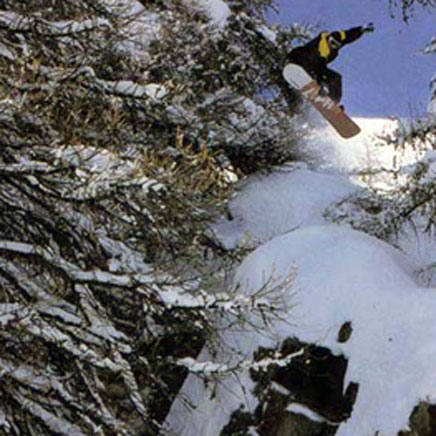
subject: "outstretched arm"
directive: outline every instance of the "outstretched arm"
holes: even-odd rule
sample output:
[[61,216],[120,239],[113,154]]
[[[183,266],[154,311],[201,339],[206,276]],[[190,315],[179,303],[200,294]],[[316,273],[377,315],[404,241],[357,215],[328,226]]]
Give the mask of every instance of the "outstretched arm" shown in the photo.
[[361,26],[355,27],[345,31],[342,31],[345,36],[345,37],[342,42],[343,45],[348,44],[353,42],[359,38],[365,33],[372,32],[375,30],[374,23],[370,23],[366,26]]

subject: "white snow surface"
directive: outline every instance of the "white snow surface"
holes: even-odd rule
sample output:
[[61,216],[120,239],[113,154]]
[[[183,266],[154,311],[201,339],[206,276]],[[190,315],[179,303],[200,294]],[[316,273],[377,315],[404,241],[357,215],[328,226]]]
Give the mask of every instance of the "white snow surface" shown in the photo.
[[292,403],[285,409],[289,412],[296,414],[302,415],[308,417],[311,421],[316,422],[321,422],[319,423],[326,422],[326,420],[325,419],[311,410],[305,406],[301,404],[296,403]]
[[305,164],[284,166],[270,175],[255,175],[250,178],[240,193],[229,203],[229,209],[233,219],[229,220],[223,218],[214,224],[214,230],[223,245],[228,249],[241,245],[254,247],[276,236],[299,227],[325,222],[321,214],[328,206],[345,198],[357,191],[359,187],[349,181],[343,175],[333,175],[309,169]]
[[[421,287],[414,279],[415,259],[385,242],[343,225],[328,224],[323,218],[325,208],[366,186],[356,174],[362,168],[376,169],[407,165],[419,159],[419,153],[412,150],[394,161],[392,148],[375,148],[374,136],[386,123],[390,129],[396,127],[391,120],[358,120],[364,132],[353,140],[343,141],[327,126],[320,125],[315,136],[306,144],[317,158],[313,169],[305,165],[287,166],[269,175],[253,176],[230,203],[233,220],[216,222],[213,230],[228,249],[240,246],[258,247],[241,263],[233,281],[246,296],[253,296],[260,290],[276,289],[268,297],[275,302],[280,299],[284,311],[282,319],[269,323],[269,329],[225,329],[221,340],[225,345],[213,358],[205,348],[196,361],[236,367],[241,360],[250,360],[258,346],[274,347],[290,336],[296,336],[302,341],[330,348],[334,354],[345,356],[349,361],[344,388],[351,382],[359,383],[358,395],[350,418],[339,426],[337,436],[364,436],[378,433],[384,436],[392,436],[408,428],[409,415],[420,401],[436,401],[436,323],[436,289]],[[257,401],[252,394],[253,382],[244,366],[242,370],[206,383],[193,374],[188,377],[165,423],[177,436],[217,436],[234,411],[242,405],[248,410],[254,410]],[[353,330],[350,339],[344,343],[337,342],[337,334],[344,322],[351,322]],[[254,314],[248,314],[251,324],[261,326]],[[374,179],[374,183],[388,185],[393,181]],[[189,398],[194,409],[188,407],[181,398]]]
[[[194,0],[193,3],[197,5],[209,18],[212,24],[216,26],[220,29],[224,28],[227,24],[227,21],[231,14],[231,10],[225,1],[221,0]],[[192,3],[193,0],[185,0],[185,3]]]
[[[359,392],[350,420],[341,426],[337,435],[360,435],[373,434],[378,430],[384,435],[392,435],[407,426],[408,418],[414,406],[424,398],[436,399],[436,387],[432,387],[436,372],[431,356],[436,356],[434,317],[436,313],[436,293],[432,290],[419,288],[410,277],[411,267],[400,253],[388,245],[362,233],[341,227],[324,225],[320,226],[310,226],[274,239],[259,248],[245,260],[238,271],[237,280],[247,291],[260,289],[272,277],[271,287],[283,280],[289,272],[290,265],[295,265],[298,271],[289,291],[292,307],[288,316],[293,326],[276,326],[279,335],[294,335],[303,341],[329,347],[334,353],[345,355],[349,360],[345,386],[351,381],[359,383]],[[344,344],[337,343],[337,334],[342,324],[348,321],[352,322],[353,332],[349,341]]]

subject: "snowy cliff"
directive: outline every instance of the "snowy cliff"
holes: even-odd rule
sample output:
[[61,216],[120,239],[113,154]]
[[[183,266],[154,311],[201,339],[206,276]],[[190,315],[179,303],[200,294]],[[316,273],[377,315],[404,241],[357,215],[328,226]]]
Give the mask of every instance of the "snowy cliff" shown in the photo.
[[[376,429],[391,434],[407,426],[411,411],[422,399],[432,401],[433,316],[436,261],[433,236],[436,220],[436,152],[416,146],[400,149],[413,138],[411,123],[389,123],[387,145],[379,148],[374,137],[386,120],[357,120],[366,133],[344,142],[317,115],[301,113],[297,94],[284,82],[281,69],[293,41],[307,37],[309,30],[296,24],[286,28],[267,25],[263,12],[272,0],[181,0],[177,1],[77,0],[54,7],[51,0],[28,1],[0,1],[0,291],[0,431],[1,435],[84,436],[91,434],[134,436],[159,434],[163,421],[172,435],[229,436],[242,435],[281,436],[306,429],[304,436],[339,432],[356,435]],[[434,139],[431,122],[416,140]],[[400,144],[389,129],[401,129]]]
[[[269,175],[253,177],[230,204],[231,221],[222,220],[216,224],[215,231],[228,248],[244,245],[259,247],[241,263],[234,280],[235,286],[246,295],[254,297],[259,292],[276,302],[282,302],[280,315],[265,328],[255,316],[247,315],[252,329],[226,329],[221,338],[222,346],[213,357],[205,348],[196,362],[185,365],[198,374],[189,376],[178,399],[174,404],[166,423],[176,435],[183,436],[228,434],[229,422],[241,411],[259,416],[259,387],[250,369],[237,367],[243,361],[254,362],[259,349],[270,348],[278,350],[287,338],[294,337],[300,342],[328,348],[334,356],[344,356],[348,362],[343,385],[344,392],[352,386],[359,386],[351,414],[341,423],[333,423],[298,402],[291,392],[274,382],[271,390],[288,393],[287,411],[338,428],[336,435],[347,436],[380,433],[387,436],[408,428],[409,418],[415,406],[422,400],[436,401],[436,389],[433,382],[436,375],[431,357],[436,355],[434,318],[436,314],[436,293],[417,281],[416,270],[425,263],[434,262],[434,257],[419,258],[410,241],[411,235],[404,234],[402,243],[411,250],[407,253],[360,231],[352,230],[345,224],[331,224],[323,213],[329,206],[367,190],[372,185],[383,185],[386,190],[401,182],[388,174],[395,167],[405,167],[420,158],[420,152],[410,149],[402,154],[403,161],[393,159],[393,149],[389,147],[377,148],[376,133],[393,131],[397,125],[394,121],[360,119],[364,132],[351,143],[342,141],[321,128],[308,144],[317,160],[310,168],[305,164],[283,167]],[[359,163],[367,174],[385,168],[386,178],[366,178],[357,172]],[[201,361],[216,365],[209,373],[202,373],[207,383],[199,377]],[[343,325],[350,326],[351,335],[344,341],[337,339]],[[253,424],[249,431],[254,435],[267,433],[258,433]],[[186,396],[192,404],[189,408],[181,398]],[[299,357],[298,349],[288,360]],[[262,408],[268,410],[268,402],[263,401]],[[415,238],[416,245],[424,242]]]

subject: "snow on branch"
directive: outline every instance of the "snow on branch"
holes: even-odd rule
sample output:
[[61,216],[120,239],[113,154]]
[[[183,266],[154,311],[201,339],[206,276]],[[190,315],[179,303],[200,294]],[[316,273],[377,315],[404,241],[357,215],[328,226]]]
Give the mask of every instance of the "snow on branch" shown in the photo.
[[153,278],[148,275],[140,274],[116,274],[100,270],[84,271],[74,264],[67,261],[58,255],[50,252],[42,247],[30,244],[11,241],[0,241],[0,251],[5,251],[16,254],[37,256],[51,266],[62,271],[72,281],[78,283],[90,283],[110,285],[122,287],[130,287],[138,285],[149,285],[153,282]]
[[429,54],[435,54],[436,52],[436,37],[433,37],[424,49],[424,53]]
[[81,21],[68,20],[55,22],[48,21],[37,15],[31,16],[23,16],[11,11],[0,11],[0,28],[5,28],[10,31],[21,32],[35,32],[49,36],[70,36],[74,34],[91,31],[98,29],[111,29],[112,26],[108,19],[100,18],[88,19]]
[[36,337],[42,338],[47,342],[60,347],[68,354],[70,354],[97,367],[107,369],[118,374],[123,368],[113,361],[108,357],[102,358],[102,356],[83,343],[78,346],[70,335],[59,328],[44,320],[37,311],[19,304],[15,303],[13,304],[2,304],[0,307],[0,326],[19,326],[32,335]]
[[[241,316],[250,312],[259,312],[262,316],[266,313],[278,313],[281,307],[271,299],[262,297],[261,293],[253,296],[235,295],[224,293],[216,295],[211,295],[201,290],[196,296],[187,286],[174,286],[168,276],[169,282],[162,281],[158,282],[156,277],[148,274],[134,273],[118,274],[100,270],[85,271],[48,250],[38,246],[10,241],[0,241],[0,252],[4,251],[14,254],[28,256],[36,256],[51,266],[63,272],[76,286],[76,292],[86,296],[86,288],[80,288],[79,284],[97,284],[128,288],[134,288],[145,296],[150,295],[151,291],[155,293],[162,305],[169,309],[180,310],[216,311],[235,316]],[[76,318],[58,308],[51,310],[47,313],[55,314],[74,322]],[[118,335],[117,331],[112,331],[111,337]],[[96,319],[89,312],[88,319]],[[144,310],[147,310],[148,303],[144,303]],[[41,310],[46,311],[45,306],[41,306]],[[146,289],[141,289],[144,285]]]
[[164,98],[168,93],[168,92],[164,85],[154,84],[141,85],[130,80],[109,81],[107,80],[97,80],[96,84],[101,87],[104,91],[112,94],[126,97],[139,98],[148,97],[155,101],[158,101]]
[[[93,400],[95,405],[87,405],[88,414],[91,411],[98,415],[103,422],[110,428],[116,430],[122,434],[126,432],[122,429],[123,425],[119,420],[115,418],[103,400],[99,391],[99,386],[101,386],[101,382],[94,370],[90,372],[85,369],[83,363],[77,360],[76,365],[81,376]],[[94,423],[92,426],[97,430],[97,427]],[[86,410],[82,411],[86,413]]]
[[0,429],[4,429],[8,431],[11,429],[11,426],[9,421],[6,415],[2,409],[0,407]]
[[51,430],[57,434],[67,436],[87,436],[80,428],[68,421],[58,417],[41,405],[31,399],[16,391],[13,394],[14,399],[19,403],[24,410],[29,412],[32,415],[38,418]]
[[[148,415],[130,365],[117,348],[118,344],[114,342],[108,355],[104,356],[98,351],[93,349],[84,342],[77,341],[67,333],[46,321],[34,310],[19,304],[1,304],[0,309],[0,326],[8,326],[10,330],[13,326],[20,330],[26,331],[37,338],[41,338],[57,347],[61,348],[66,355],[72,355],[84,363],[90,364],[95,367],[107,370],[122,377],[130,399],[140,416],[146,421]],[[66,402],[74,406],[74,399],[62,388],[62,384],[52,377],[45,375],[37,376],[34,369],[25,365],[15,368],[12,363],[0,360],[0,378],[6,375],[26,385],[43,393],[54,388]],[[30,407],[29,411],[41,417],[46,416],[43,409],[34,402],[29,400]],[[129,350],[123,349],[124,354]],[[106,422],[110,420],[106,416]]]
[[163,289],[160,293],[161,298],[166,307],[174,309],[180,308],[216,310],[226,312],[230,314],[237,315],[253,310],[267,308],[272,311],[276,309],[275,305],[267,299],[255,296],[234,295],[231,293],[221,293],[212,295],[200,290],[196,296],[189,293],[182,293],[180,288]]
[[151,83],[143,85],[130,80],[118,80],[114,81],[99,79],[93,67],[89,66],[83,66],[76,68],[69,68],[55,69],[40,65],[39,72],[45,76],[50,82],[44,85],[34,85],[18,84],[10,82],[11,86],[18,86],[24,90],[36,90],[35,86],[46,87],[47,89],[48,84],[52,88],[66,80],[72,80],[82,76],[87,78],[90,82],[90,85],[106,93],[122,97],[139,98],[149,98],[156,102],[162,100],[168,93],[167,88],[161,84]]
[[[0,359],[0,379],[18,382],[18,385],[10,383],[5,384],[8,394],[18,401],[24,409],[32,415],[41,419],[52,430],[59,434],[68,435],[72,434],[83,435],[87,434],[74,424],[56,416],[51,411],[55,409],[68,407],[85,415],[91,414],[96,416],[110,428],[117,430],[121,434],[128,434],[124,431],[121,431],[122,425],[109,411],[95,390],[91,390],[94,400],[97,394],[100,400],[97,407],[86,399],[80,401],[70,393],[69,389],[65,385],[65,378],[58,377],[49,369],[44,372],[39,369],[25,364],[19,365]],[[124,368],[129,374],[130,368]],[[88,388],[91,383],[87,378]],[[19,387],[24,387],[27,394]],[[82,368],[81,363],[76,363]]]
[[209,18],[212,24],[219,29],[223,29],[227,24],[228,20],[231,15],[231,11],[229,7],[225,1],[221,0],[194,0],[194,2],[185,2],[187,5],[192,7],[192,3],[194,4],[194,7],[206,14]]
[[192,358],[185,358],[174,361],[177,365],[185,367],[191,373],[200,375],[209,376],[215,375],[220,376],[239,371],[245,371],[250,369],[257,370],[267,370],[272,364],[280,367],[284,367],[291,363],[294,358],[299,357],[304,354],[304,347],[296,352],[284,357],[278,356],[274,358],[265,358],[258,361],[246,360],[231,366],[228,364],[215,363],[210,361],[204,362],[198,362]]
[[24,163],[10,164],[5,165],[0,163],[0,175],[25,175],[37,173],[41,173],[45,174],[55,170],[55,168],[51,166],[44,162],[28,162]]

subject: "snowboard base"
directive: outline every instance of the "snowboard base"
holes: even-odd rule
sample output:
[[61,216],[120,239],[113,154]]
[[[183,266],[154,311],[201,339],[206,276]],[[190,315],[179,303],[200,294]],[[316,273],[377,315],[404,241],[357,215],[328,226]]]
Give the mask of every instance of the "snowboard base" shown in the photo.
[[361,129],[343,110],[340,106],[333,101],[330,97],[320,95],[321,86],[300,66],[295,64],[287,64],[283,71],[283,75],[286,81],[294,88],[299,91],[302,96],[308,99],[311,103],[332,126],[342,137],[347,139],[355,136],[360,133]]

